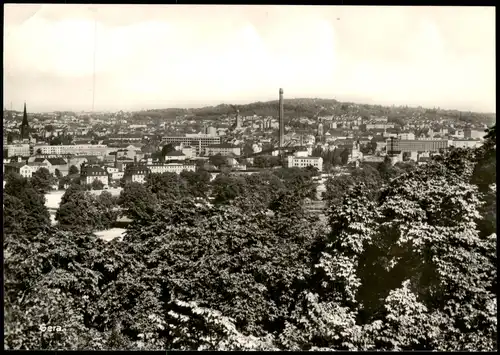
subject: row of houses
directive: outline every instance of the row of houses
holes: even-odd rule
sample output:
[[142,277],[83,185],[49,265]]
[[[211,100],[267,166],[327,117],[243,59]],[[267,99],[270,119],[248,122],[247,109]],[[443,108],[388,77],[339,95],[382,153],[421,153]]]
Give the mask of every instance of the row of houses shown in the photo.
[[51,174],[56,175],[58,171],[60,176],[64,176],[68,175],[70,167],[73,165],[77,167],[92,160],[91,157],[80,157],[69,159],[64,159],[59,157],[55,158],[35,157],[31,157],[27,160],[20,158],[14,159],[4,159],[3,170],[4,174],[10,172],[19,174],[26,178],[31,178],[35,172],[42,168],[46,168]]
[[125,171],[120,171],[116,168],[105,166],[104,167],[97,165],[85,165],[81,167],[80,177],[83,184],[91,184],[96,180],[101,182],[104,186],[108,186],[113,182],[117,182],[124,179],[126,183],[135,182],[144,183],[147,175],[153,173],[157,173],[159,174],[168,172],[180,174],[183,171],[196,171],[196,165],[189,163],[155,163],[151,161],[128,164],[124,170]]
[[[115,154],[119,157],[124,156],[133,157],[136,155],[141,156],[142,152],[140,145],[128,144],[115,146],[102,144],[51,145],[35,145],[29,144],[16,144],[4,145],[4,157],[11,157],[17,156],[26,157],[39,155],[59,157],[64,156],[83,156],[88,155],[105,157],[110,154]],[[208,156],[220,154],[224,155],[228,154],[237,156],[241,155],[241,148],[234,145],[220,142],[220,137],[216,137],[209,135],[187,135],[187,137],[165,137],[163,143],[165,144],[172,144],[187,157],[191,157],[203,155]]]
[[[104,156],[121,149],[117,147],[108,147],[107,145],[87,144],[63,145],[39,145],[26,143],[28,144],[16,144],[4,145],[4,156],[9,157],[17,156],[28,157],[34,155],[62,156],[67,155],[81,156],[83,155]],[[136,150],[141,148],[134,147]],[[130,146],[126,149],[130,150]]]

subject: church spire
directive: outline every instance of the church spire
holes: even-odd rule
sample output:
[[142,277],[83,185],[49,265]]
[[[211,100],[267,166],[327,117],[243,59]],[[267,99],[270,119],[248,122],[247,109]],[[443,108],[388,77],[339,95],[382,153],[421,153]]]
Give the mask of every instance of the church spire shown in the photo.
[[26,107],[26,101],[24,104],[24,109],[23,118],[20,131],[21,135],[21,139],[29,139],[29,126]]
[[28,120],[27,115],[26,102],[24,102],[24,109],[23,118],[22,125],[24,125],[28,126]]

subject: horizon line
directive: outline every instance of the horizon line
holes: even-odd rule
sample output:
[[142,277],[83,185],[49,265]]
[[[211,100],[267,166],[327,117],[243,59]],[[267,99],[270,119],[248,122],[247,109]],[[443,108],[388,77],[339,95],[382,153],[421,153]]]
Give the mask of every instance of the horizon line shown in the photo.
[[[77,109],[36,110],[31,111],[31,113],[73,112],[77,113],[80,112],[89,113],[110,112],[112,113],[121,111],[128,112],[136,112],[152,110],[182,109],[186,110],[193,109],[197,109],[227,105],[248,105],[256,103],[260,103],[279,102],[279,97],[275,99],[267,99],[246,101],[239,101],[235,100],[211,104],[205,103],[194,104],[182,107],[183,103],[176,105],[166,107],[150,108],[120,109],[101,109],[94,107],[85,110]],[[437,109],[445,111],[455,111],[482,114],[492,114],[496,115],[496,111],[484,111],[467,109],[453,108],[433,105],[432,107],[424,104],[419,105],[413,104],[386,104],[374,102],[369,99],[349,100],[340,100],[337,98],[315,97],[299,97],[287,98],[284,95],[284,104],[288,100],[334,100],[341,104],[350,104],[389,107],[404,107],[416,109],[420,108],[427,109]],[[15,110],[4,107],[4,111],[23,112]],[[29,102],[25,101],[24,104],[27,102],[29,107]]]

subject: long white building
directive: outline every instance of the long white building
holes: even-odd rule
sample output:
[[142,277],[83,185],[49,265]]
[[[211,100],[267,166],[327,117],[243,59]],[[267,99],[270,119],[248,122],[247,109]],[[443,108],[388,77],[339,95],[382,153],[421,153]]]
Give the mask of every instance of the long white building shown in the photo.
[[6,152],[7,153],[7,157],[19,156],[26,157],[30,156],[32,152],[29,144],[12,144],[8,145],[4,145],[3,147],[5,153]]
[[287,157],[287,163],[288,167],[294,167],[305,168],[309,166],[312,166],[318,169],[318,171],[322,171],[323,165],[323,159],[320,157],[312,157],[307,155],[307,152],[303,152],[299,151],[290,156]]
[[105,145],[93,145],[87,144],[85,145],[35,145],[33,149],[34,153],[52,155],[63,155],[67,154],[80,155],[87,155],[104,156],[108,154],[108,150],[109,148]]
[[162,138],[163,144],[167,144],[171,143],[175,145],[181,144],[184,146],[193,146],[198,156],[202,153],[202,149],[210,145],[219,144],[221,143],[221,137],[205,134],[187,134],[184,136],[168,136]]
[[197,167],[193,164],[171,163],[152,163],[147,165],[147,167],[150,171],[152,173],[158,173],[173,172],[178,174],[182,172],[183,171],[195,171]]

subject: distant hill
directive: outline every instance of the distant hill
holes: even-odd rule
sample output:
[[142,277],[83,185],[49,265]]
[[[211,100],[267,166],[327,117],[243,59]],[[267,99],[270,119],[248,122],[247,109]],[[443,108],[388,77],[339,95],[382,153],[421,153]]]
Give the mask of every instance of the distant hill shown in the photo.
[[[242,105],[234,105],[222,104],[215,106],[210,106],[199,108],[183,109],[175,108],[151,110],[135,112],[133,116],[147,116],[151,117],[162,116],[163,119],[174,118],[181,115],[186,115],[191,116],[195,119],[215,119],[222,116],[234,115],[238,109],[241,116],[250,116],[255,114],[261,116],[276,116],[278,113],[278,100],[263,102],[258,102]],[[334,114],[335,107],[339,105],[338,101],[331,99],[322,99],[298,98],[296,99],[286,99],[284,103],[284,112],[286,117],[301,117],[303,116],[312,118],[322,114]]]
[[[292,119],[301,117],[314,118],[319,116],[349,114],[356,115],[366,118],[373,116],[386,116],[391,120],[398,121],[417,116],[432,120],[438,120],[440,117],[472,124],[486,124],[490,125],[496,123],[496,114],[467,112],[455,110],[445,110],[437,108],[429,108],[401,106],[389,106],[361,104],[346,102],[340,102],[334,99],[306,98],[284,99],[284,111],[286,119]],[[219,104],[221,105],[187,109],[177,108],[159,109],[143,111],[134,113],[135,118],[139,119],[148,117],[165,120],[174,119],[179,116],[186,116],[196,120],[216,119],[222,116],[233,116],[238,108],[241,116],[250,116],[255,114],[259,116],[278,116],[278,100],[264,102],[257,102],[241,105]]]

